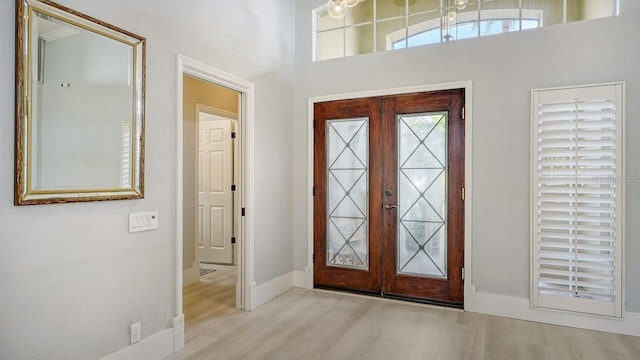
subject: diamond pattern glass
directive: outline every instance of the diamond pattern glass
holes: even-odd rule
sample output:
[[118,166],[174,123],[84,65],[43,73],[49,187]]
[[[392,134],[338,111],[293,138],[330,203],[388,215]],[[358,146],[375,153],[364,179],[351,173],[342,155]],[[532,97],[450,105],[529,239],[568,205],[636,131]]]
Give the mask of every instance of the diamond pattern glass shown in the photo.
[[368,270],[369,262],[368,243],[368,118],[358,118],[356,119],[332,120],[327,121],[326,129],[327,149],[327,182],[328,186],[327,211],[328,215],[327,224],[327,265]]
[[446,240],[447,148],[447,125],[448,115],[445,111],[436,113],[398,115],[398,175],[399,217],[397,251],[397,273],[402,274],[446,278],[447,271],[446,252],[447,244]]

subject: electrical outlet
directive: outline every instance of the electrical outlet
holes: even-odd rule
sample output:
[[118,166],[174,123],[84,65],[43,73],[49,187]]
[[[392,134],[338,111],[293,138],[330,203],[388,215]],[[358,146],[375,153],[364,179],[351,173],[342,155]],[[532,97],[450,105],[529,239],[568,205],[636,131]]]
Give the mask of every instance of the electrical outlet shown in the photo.
[[139,321],[138,323],[132,324],[130,328],[131,341],[131,345],[132,344],[136,343],[141,340],[141,324]]

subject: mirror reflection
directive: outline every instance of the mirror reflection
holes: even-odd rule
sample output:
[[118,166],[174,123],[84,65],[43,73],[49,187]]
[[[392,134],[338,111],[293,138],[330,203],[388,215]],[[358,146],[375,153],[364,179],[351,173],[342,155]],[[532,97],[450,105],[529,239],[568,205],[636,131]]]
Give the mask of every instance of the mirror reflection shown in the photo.
[[144,39],[55,4],[29,1],[23,3],[25,24],[18,24],[25,31],[23,47],[27,58],[18,58],[18,64],[24,64],[24,76],[19,79],[24,84],[24,99],[18,110],[17,128],[23,132],[17,139],[24,142],[16,159],[17,171],[16,204],[98,200],[142,197],[143,107],[143,68]]

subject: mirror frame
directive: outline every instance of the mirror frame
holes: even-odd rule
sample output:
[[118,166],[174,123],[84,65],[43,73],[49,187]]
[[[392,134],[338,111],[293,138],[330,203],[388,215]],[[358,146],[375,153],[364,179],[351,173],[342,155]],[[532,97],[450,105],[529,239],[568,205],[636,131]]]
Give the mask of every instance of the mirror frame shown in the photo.
[[[134,199],[144,198],[145,109],[145,92],[146,76],[145,71],[146,49],[146,39],[142,37],[79,12],[48,0],[16,0],[16,52],[15,135],[15,180],[14,205],[29,205],[76,202]],[[30,129],[33,121],[32,116],[33,69],[32,65],[33,49],[37,44],[30,40],[33,34],[32,17],[35,17],[34,11],[48,15],[59,20],[132,46],[133,52],[133,63],[131,64],[133,73],[133,112],[131,142],[138,145],[138,150],[134,145],[131,157],[131,170],[132,176],[131,187],[124,188],[46,190],[34,190],[31,186],[31,161],[30,157],[32,142]]]

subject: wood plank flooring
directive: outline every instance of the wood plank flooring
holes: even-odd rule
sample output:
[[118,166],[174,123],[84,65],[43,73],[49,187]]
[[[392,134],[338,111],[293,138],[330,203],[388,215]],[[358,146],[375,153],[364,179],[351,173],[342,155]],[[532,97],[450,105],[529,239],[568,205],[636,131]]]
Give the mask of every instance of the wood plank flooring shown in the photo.
[[[592,359],[597,360],[622,359],[640,359],[640,338],[536,323],[374,298],[322,291],[294,288],[252,312],[237,311],[229,296],[235,284],[235,274],[218,271],[203,277],[199,283],[185,287],[186,343],[184,350],[167,358],[171,360],[218,359],[337,359],[433,359],[452,360],[465,359],[508,360],[531,359],[551,360]],[[230,289],[216,289],[209,276],[229,277],[226,282]]]
[[187,333],[186,336],[189,336],[189,328],[215,318],[240,311],[235,309],[235,287],[237,279],[237,266],[230,266],[201,264],[201,268],[212,268],[217,270],[200,277],[200,281],[196,283],[190,284],[183,288],[183,302]]

